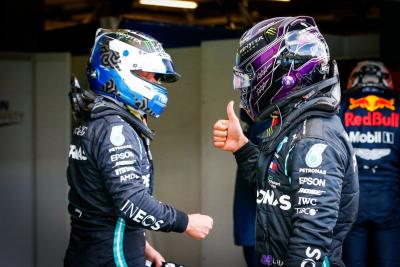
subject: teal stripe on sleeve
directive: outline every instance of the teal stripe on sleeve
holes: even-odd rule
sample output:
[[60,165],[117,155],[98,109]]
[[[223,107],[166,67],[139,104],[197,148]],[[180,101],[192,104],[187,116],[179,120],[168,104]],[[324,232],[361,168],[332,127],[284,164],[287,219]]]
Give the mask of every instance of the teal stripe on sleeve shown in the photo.
[[125,226],[125,222],[123,218],[119,218],[117,222],[116,227],[114,233],[113,252],[114,256],[114,260],[117,267],[128,267],[128,266],[125,259],[123,251],[123,239]]
[[288,152],[285,158],[284,167],[284,171],[286,176],[288,176],[287,166],[287,162],[290,154],[294,147],[291,147]]
[[329,260],[327,256],[325,256],[324,261],[322,265],[322,267],[330,267],[330,265]]

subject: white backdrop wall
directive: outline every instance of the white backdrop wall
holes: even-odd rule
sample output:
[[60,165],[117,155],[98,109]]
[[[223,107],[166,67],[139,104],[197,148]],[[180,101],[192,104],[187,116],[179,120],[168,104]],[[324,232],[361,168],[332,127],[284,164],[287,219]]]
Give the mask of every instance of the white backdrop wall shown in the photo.
[[11,114],[18,113],[22,114],[21,120],[14,124],[0,126],[0,207],[2,214],[0,221],[0,262],[0,266],[26,267],[35,266],[46,267],[63,266],[62,261],[67,242],[68,228],[66,209],[66,194],[67,190],[65,173],[70,125],[69,106],[67,100],[67,93],[69,84],[70,68],[69,54],[44,54],[30,55],[0,54],[0,79],[2,83],[2,88],[0,92],[0,101],[8,103],[8,110],[3,104],[0,112],[1,122]]
[[[35,256],[34,243],[35,228],[34,211],[34,154],[33,111],[33,83],[34,77],[33,73],[32,58],[27,55],[5,57],[0,57],[0,78],[2,85],[0,92],[0,100],[3,104],[0,111],[1,120],[0,133],[0,207],[2,214],[0,218],[0,260],[4,266],[33,266]],[[7,120],[14,120],[15,124],[5,125]],[[24,257],[20,257],[23,250]],[[3,107],[6,102],[8,107]]]
[[63,259],[69,236],[69,222],[67,212],[67,188],[66,171],[69,148],[71,118],[68,97],[70,77],[70,54],[35,54],[35,95],[34,100],[35,112],[34,141],[36,147],[35,156],[35,163],[36,225],[36,242],[35,246],[36,252],[36,267],[50,267],[63,266]]
[[[169,93],[168,106],[159,119],[152,119],[149,123],[150,127],[156,131],[155,139],[151,146],[155,164],[155,194],[158,199],[166,203],[170,203],[179,209],[189,213],[199,213],[201,209],[200,192],[201,182],[200,139],[201,133],[200,117],[201,103],[200,99],[201,79],[201,50],[197,47],[168,50],[172,57],[178,72],[182,75],[181,79],[173,84],[167,85]],[[168,260],[194,267],[200,266],[201,258],[201,242],[191,239],[186,235],[174,233],[169,234],[151,232],[152,242]]]
[[202,266],[245,266],[241,250],[233,245],[233,197],[236,165],[232,153],[219,151],[212,146],[212,128],[217,119],[227,117],[226,112],[226,106],[229,100],[235,100],[235,109],[238,110],[238,104],[239,93],[232,90],[232,67],[234,63],[234,56],[238,41],[236,40],[205,42],[201,46],[202,52],[202,78],[201,97],[202,103],[201,112],[202,116],[201,127],[201,155],[202,174],[201,189],[201,202],[203,210],[210,214],[214,219],[214,228],[211,235],[202,243]]

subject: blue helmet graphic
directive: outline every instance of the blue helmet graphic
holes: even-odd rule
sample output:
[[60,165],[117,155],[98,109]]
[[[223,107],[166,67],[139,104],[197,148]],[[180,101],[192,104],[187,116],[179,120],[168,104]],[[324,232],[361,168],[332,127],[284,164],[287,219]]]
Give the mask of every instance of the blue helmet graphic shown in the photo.
[[[164,50],[160,42],[150,36],[140,32],[124,29],[113,31],[99,28],[96,33],[95,42],[90,55],[88,64],[87,73],[90,86],[93,91],[101,95],[112,97],[143,114],[147,114],[157,118],[164,109],[168,100],[168,90],[159,84],[165,82],[174,82],[178,80],[180,76],[175,70],[171,58]],[[154,73],[158,83],[151,82],[135,73],[141,71]]]

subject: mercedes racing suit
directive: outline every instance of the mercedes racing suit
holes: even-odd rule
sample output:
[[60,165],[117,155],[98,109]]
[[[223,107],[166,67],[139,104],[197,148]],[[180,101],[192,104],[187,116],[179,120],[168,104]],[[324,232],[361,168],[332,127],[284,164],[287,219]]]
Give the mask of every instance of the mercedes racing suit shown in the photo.
[[[287,266],[291,267],[326,266],[344,266],[341,257],[342,241],[355,220],[358,206],[358,184],[356,162],[345,132],[337,115],[318,116],[318,112],[311,116],[301,116],[289,126],[282,127],[282,133],[275,140],[275,146],[256,146],[250,142],[234,153],[239,167],[255,182],[257,187],[256,244],[256,250],[258,266]],[[267,140],[263,143],[270,144],[271,140]]]
[[[344,94],[341,113],[344,126],[348,133],[356,154],[359,171],[360,193],[360,206],[357,220],[345,241],[343,249],[345,263],[349,266],[368,266],[368,262],[374,266],[400,266],[400,192],[399,188],[400,164],[400,106],[399,97],[390,90],[365,87],[365,88],[349,90]],[[370,248],[374,252],[373,256],[367,252]]]
[[187,226],[188,218],[186,214],[169,205],[161,203],[151,195],[151,186],[153,178],[153,167],[147,139],[141,131],[148,128],[126,110],[109,100],[98,97],[89,119],[83,121],[74,129],[69,152],[69,164],[67,172],[68,182],[70,186],[68,208],[71,218],[71,229],[70,240],[64,262],[65,266],[77,267],[82,266],[145,266],[144,252],[145,248],[144,229],[160,231],[184,232]]

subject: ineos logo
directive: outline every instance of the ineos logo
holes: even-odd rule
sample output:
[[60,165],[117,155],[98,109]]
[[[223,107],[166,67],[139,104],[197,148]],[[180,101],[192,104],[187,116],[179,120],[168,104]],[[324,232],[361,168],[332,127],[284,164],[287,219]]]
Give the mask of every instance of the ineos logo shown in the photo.
[[316,262],[314,260],[310,259],[307,259],[303,260],[300,267],[314,267],[316,266]]

